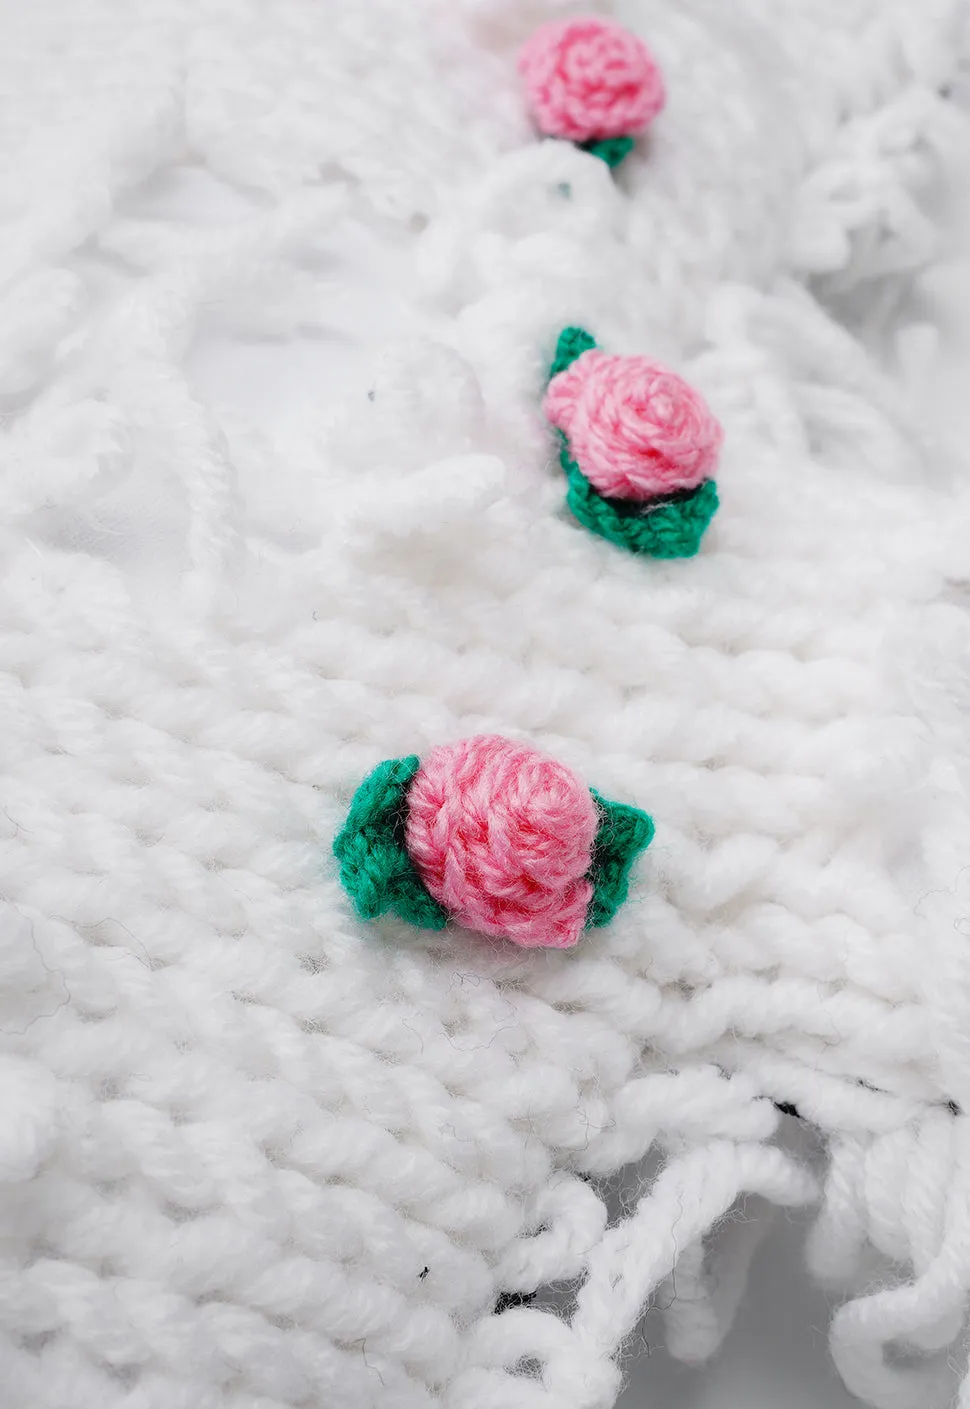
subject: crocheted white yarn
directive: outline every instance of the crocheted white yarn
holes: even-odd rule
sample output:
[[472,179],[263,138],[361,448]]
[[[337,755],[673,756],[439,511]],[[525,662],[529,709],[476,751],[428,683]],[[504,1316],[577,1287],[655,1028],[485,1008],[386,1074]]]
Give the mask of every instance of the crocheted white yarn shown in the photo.
[[[960,126],[941,92],[960,54],[959,0],[636,0],[613,11],[648,37],[667,75],[671,103],[648,146],[617,173],[567,145],[532,138],[518,97],[514,50],[557,0],[88,0],[19,7],[0,48],[2,452],[0,914],[0,1402],[23,1409],[607,1409],[620,1388],[617,1356],[649,1299],[664,1304],[671,1352],[689,1361],[714,1353],[737,1305],[760,1225],[721,1220],[747,1194],[784,1206],[820,1200],[809,1264],[838,1295],[831,1350],[849,1388],[879,1409],[947,1405],[956,1388],[970,1274],[970,1115],[966,763],[966,505],[901,396],[835,316],[888,305],[934,240],[919,197]],[[329,845],[357,780],[378,761],[481,730],[518,734],[559,755],[604,793],[649,807],[659,831],[620,918],[568,955],[355,923],[337,883]],[[537,401],[557,331],[580,321],[611,351],[648,351],[686,370],[726,423],[722,508],[698,559],[665,565],[630,559],[572,522]],[[306,404],[268,371],[285,350],[313,361],[318,340],[360,330],[367,345]],[[777,1142],[778,1103],[791,1103],[822,1132],[828,1156],[820,1181]],[[652,1151],[658,1165],[633,1214],[610,1225],[600,1180]],[[341,280],[377,246],[401,269],[395,288],[345,300]],[[255,367],[251,405],[228,403],[211,348]],[[559,1284],[529,1307],[498,1300]]]

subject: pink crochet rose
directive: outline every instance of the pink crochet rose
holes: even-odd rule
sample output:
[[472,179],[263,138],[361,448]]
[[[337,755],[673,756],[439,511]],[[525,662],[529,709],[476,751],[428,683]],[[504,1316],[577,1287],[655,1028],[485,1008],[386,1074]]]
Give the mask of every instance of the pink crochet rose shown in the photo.
[[595,17],[549,22],[534,33],[520,51],[519,64],[536,124],[543,134],[580,142],[630,135],[644,130],[665,104],[663,78],[648,48],[638,37],[615,23]]
[[594,889],[587,878],[599,818],[590,790],[566,766],[528,746],[496,736],[480,736],[435,748],[422,762],[409,787],[405,847],[426,889],[459,923],[484,934],[505,937],[522,946],[564,948],[574,946],[583,930]]
[[701,396],[673,371],[645,356],[616,356],[591,348],[550,381],[543,404],[546,417],[566,435],[572,457],[595,489],[606,498],[640,500],[696,487],[713,474],[724,433]]

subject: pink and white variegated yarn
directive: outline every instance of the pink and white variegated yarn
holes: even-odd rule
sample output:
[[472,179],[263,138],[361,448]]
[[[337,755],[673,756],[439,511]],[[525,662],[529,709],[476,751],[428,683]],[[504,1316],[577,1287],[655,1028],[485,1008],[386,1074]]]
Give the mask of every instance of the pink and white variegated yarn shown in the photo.
[[[664,73],[669,101],[617,171],[568,142],[536,138],[515,57],[536,27],[574,14],[555,0],[91,0],[18,7],[0,52],[3,253],[0,257],[0,720],[0,1403],[38,1409],[609,1409],[621,1391],[620,1355],[648,1300],[662,1304],[670,1351],[688,1362],[714,1354],[728,1329],[761,1224],[754,1207],[819,1205],[807,1260],[836,1297],[831,1351],[852,1391],[879,1409],[943,1409],[958,1390],[967,1288],[970,1095],[965,675],[966,495],[924,443],[921,420],[844,322],[892,298],[930,251],[921,192],[961,128],[943,89],[960,55],[958,3],[899,0],[642,0],[593,8],[639,33]],[[330,848],[357,783],[379,761],[496,733],[540,749],[612,798],[646,801],[659,826],[622,913],[573,949],[533,951],[466,933],[358,923],[340,887]],[[648,356],[682,371],[724,428],[720,511],[696,559],[665,564],[621,555],[565,516],[542,394],[556,334],[575,323],[618,356]],[[780,1106],[795,1106],[826,1152],[816,1172],[779,1141]],[[634,1207],[610,1223],[608,1188],[631,1165]],[[730,1216],[754,1194],[741,1237]]]

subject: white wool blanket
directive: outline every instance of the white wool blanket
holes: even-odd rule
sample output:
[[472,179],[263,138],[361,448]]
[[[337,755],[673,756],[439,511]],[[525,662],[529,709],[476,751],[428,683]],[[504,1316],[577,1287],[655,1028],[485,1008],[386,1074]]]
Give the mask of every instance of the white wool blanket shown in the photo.
[[[807,1259],[832,1296],[831,1353],[849,1388],[877,1409],[970,1409],[961,1351],[970,1283],[970,1071],[967,492],[903,387],[868,345],[905,314],[907,281],[934,256],[933,182],[966,133],[946,93],[966,43],[959,0],[636,0],[606,8],[646,37],[667,76],[669,107],[621,169],[531,132],[515,70],[515,51],[537,24],[572,8],[535,0],[0,0],[0,1404],[22,1409],[610,1409],[622,1385],[624,1348],[647,1303],[662,1305],[670,1352],[692,1362],[717,1352],[770,1206],[816,1206]],[[480,731],[512,734],[555,754],[605,794],[647,808],[658,828],[619,918],[565,954],[355,920],[330,850],[355,785],[376,763]],[[629,557],[571,521],[539,397],[557,333],[580,322],[610,351],[656,354],[700,387],[726,427],[720,511],[697,559],[666,564]],[[780,1138],[781,1106],[815,1129],[822,1157],[809,1167]],[[610,1181],[640,1160],[638,1201],[613,1218]]]

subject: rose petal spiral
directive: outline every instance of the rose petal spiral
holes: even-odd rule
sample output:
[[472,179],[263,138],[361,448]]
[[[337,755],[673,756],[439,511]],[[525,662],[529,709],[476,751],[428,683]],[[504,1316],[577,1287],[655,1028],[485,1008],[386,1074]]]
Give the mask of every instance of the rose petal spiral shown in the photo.
[[567,436],[571,456],[594,488],[606,498],[639,500],[696,487],[713,474],[723,439],[723,430],[700,394],[676,373],[646,356],[612,356],[595,349],[587,351],[550,381],[543,404],[545,416]]
[[598,825],[597,807],[587,786],[560,762],[526,745],[496,736],[480,736],[436,748],[424,759],[409,788],[405,842],[411,861],[430,894],[460,923],[475,931],[512,940],[521,946],[565,948],[574,945],[585,925],[593,889],[588,877]]
[[550,22],[536,30],[520,51],[519,67],[536,124],[543,134],[580,142],[630,135],[643,131],[663,108],[666,96],[662,76],[652,55],[641,39],[615,23],[595,17]]

